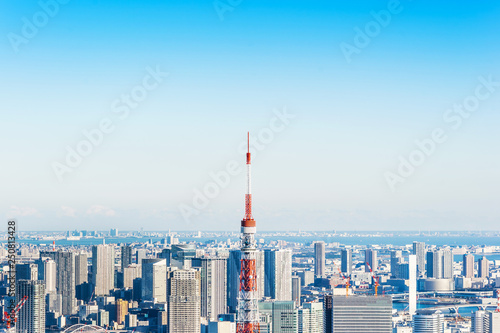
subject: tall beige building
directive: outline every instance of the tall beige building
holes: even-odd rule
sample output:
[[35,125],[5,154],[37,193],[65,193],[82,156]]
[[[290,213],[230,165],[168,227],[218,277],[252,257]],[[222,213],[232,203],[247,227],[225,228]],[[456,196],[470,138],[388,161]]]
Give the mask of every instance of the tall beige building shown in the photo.
[[483,278],[488,278],[489,276],[489,263],[488,259],[484,256],[482,258],[478,260],[478,277]]
[[192,268],[187,270],[176,270],[169,272],[167,281],[168,289],[168,321],[169,333],[200,333],[201,290],[200,285],[200,272]]
[[129,266],[124,268],[123,271],[123,280],[124,288],[133,288],[133,280],[141,276],[142,276],[140,271],[142,267],[136,264],[130,264]]
[[92,282],[95,288],[95,296],[102,296],[109,295],[110,290],[114,288],[114,263],[115,259],[114,248],[112,245],[97,245],[92,247]]
[[463,270],[462,275],[465,277],[469,278],[473,278],[474,276],[474,256],[471,254],[464,254],[463,257]]

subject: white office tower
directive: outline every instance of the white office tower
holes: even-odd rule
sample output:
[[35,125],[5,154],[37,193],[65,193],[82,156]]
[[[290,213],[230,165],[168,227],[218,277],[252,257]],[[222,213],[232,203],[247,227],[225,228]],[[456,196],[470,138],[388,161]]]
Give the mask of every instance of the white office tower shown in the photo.
[[414,315],[416,311],[417,307],[417,259],[416,255],[409,255],[409,311],[410,317]]
[[324,333],[324,327],[323,316],[324,318],[323,304],[318,302],[308,302],[303,305],[302,308],[299,308],[299,315],[298,313],[299,322],[298,333]]
[[334,296],[332,302],[332,332],[337,333],[352,333],[356,332],[363,333],[392,333],[392,296],[352,296],[348,297],[342,296]]
[[88,282],[88,255],[85,253],[81,253],[75,256],[75,285],[80,285],[84,283]]
[[485,333],[496,333],[500,332],[500,312],[487,312],[487,316],[486,314],[487,320],[484,321],[487,323],[487,327],[485,324]]
[[488,333],[484,331],[484,321],[486,317],[486,312],[482,310],[477,310],[479,311],[474,312],[471,317],[471,333]]
[[45,259],[44,261],[43,259],[43,279],[45,282],[45,288],[46,294],[49,294],[56,293],[57,272],[56,267],[56,262],[53,260],[49,259]]
[[201,268],[201,316],[205,318],[209,321],[218,321],[218,314],[225,314],[227,307],[227,260],[220,258],[192,258],[192,266]]
[[444,333],[445,322],[443,313],[441,311],[429,310],[424,310],[420,309],[413,317],[413,333]]
[[269,332],[269,326],[272,333],[298,333],[299,324],[298,309],[293,301],[267,301],[259,303],[260,322],[265,321],[266,315],[268,315],[271,321],[271,325],[267,325],[264,323],[261,328],[261,333],[263,330]]
[[452,279],[454,275],[453,265],[454,261],[453,258],[453,254],[451,250],[443,250],[443,274],[442,278],[447,279]]
[[21,333],[45,333],[45,286],[43,281],[35,280],[21,280],[17,282],[16,303],[20,302],[24,296],[27,296],[24,306],[20,309],[16,326],[16,332]]
[[371,249],[366,249],[365,252],[365,272],[370,272],[370,267],[374,273],[375,272],[377,271],[378,265],[377,253],[375,250]]
[[62,315],[66,316],[74,313],[76,308],[76,301],[75,294],[76,296],[75,277],[75,252],[65,252],[59,251],[56,255],[57,276],[56,281],[56,285],[57,293],[61,295],[62,299]]
[[136,264],[130,264],[129,266],[124,268],[123,271],[123,287],[126,288],[133,288],[133,280],[137,278],[142,276],[142,272],[140,272],[141,268],[142,267]]
[[[230,313],[236,313],[237,310],[240,281],[241,261],[241,250],[231,250],[229,253],[229,257],[227,263],[227,304]],[[264,266],[264,251],[255,251],[256,262],[257,282],[257,298],[260,299],[264,297],[264,289],[265,291],[264,283],[265,279]]]
[[292,251],[281,249],[279,250],[265,250],[265,288],[264,292],[266,296],[278,301],[292,301]]
[[315,261],[314,272],[316,276],[321,277],[325,275],[325,263],[326,259],[325,254],[325,243],[321,241],[320,242],[316,242],[314,245],[315,257]]
[[413,242],[413,254],[416,255],[417,259],[417,274],[419,277],[424,275],[426,271],[426,264],[425,243],[423,242]]
[[496,333],[500,332],[500,312],[493,312],[487,311],[479,310],[472,314],[471,323],[471,333]]
[[142,299],[144,300],[153,301],[161,303],[165,303],[167,300],[167,272],[166,259],[155,259],[142,259]]
[[200,275],[199,271],[192,269],[186,270],[176,270],[169,272],[167,281],[168,287],[168,319],[169,333],[200,333],[200,316],[201,302],[200,279]]
[[110,290],[114,288],[114,266],[115,256],[114,247],[111,245],[98,245],[92,247],[92,282],[95,288],[94,292],[95,296],[102,296],[109,295]]

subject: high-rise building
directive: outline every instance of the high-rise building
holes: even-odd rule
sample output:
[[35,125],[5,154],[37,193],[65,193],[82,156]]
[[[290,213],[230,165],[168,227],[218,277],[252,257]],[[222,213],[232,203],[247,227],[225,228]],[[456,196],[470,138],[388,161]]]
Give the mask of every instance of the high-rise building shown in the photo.
[[443,267],[442,271],[443,273],[442,278],[447,279],[452,279],[454,275],[453,265],[454,263],[452,250],[443,250]]
[[209,321],[218,321],[218,314],[225,314],[227,307],[227,260],[220,258],[193,258],[192,263],[193,267],[197,267],[201,268],[201,316],[205,318]]
[[324,318],[323,323],[324,329],[324,333],[333,333],[333,296],[331,295],[326,295],[324,296],[323,305]]
[[300,305],[301,303],[301,281],[300,276],[295,275],[293,276],[292,277],[292,301],[294,301],[296,305]]
[[88,282],[88,255],[85,253],[81,253],[75,256],[75,285],[80,285],[84,283]]
[[21,333],[45,333],[45,285],[43,281],[35,280],[19,280],[16,285],[17,289],[16,296],[16,303],[20,302],[24,296],[27,296],[24,306],[20,309],[16,326],[16,332]]
[[415,314],[417,307],[417,260],[416,255],[409,255],[409,264],[408,262],[409,270],[408,278],[409,282],[409,313],[411,317]]
[[94,286],[96,296],[102,296],[109,295],[110,290],[114,288],[114,263],[115,259],[114,248],[112,245],[94,245],[92,248],[92,282]]
[[370,272],[370,267],[374,273],[376,271],[378,267],[377,253],[376,250],[370,249],[366,249],[365,252],[365,272]]
[[423,242],[413,242],[413,252],[412,254],[416,255],[417,261],[417,274],[420,278],[420,276],[424,276],[426,272],[426,264],[425,243]]
[[100,326],[108,326],[110,323],[109,316],[109,312],[104,310],[100,310],[97,315],[97,325]]
[[45,281],[45,290],[47,294],[56,293],[57,281],[57,275],[56,262],[49,258],[43,258],[45,259],[40,259],[36,261],[38,268],[38,280],[42,280]]
[[347,274],[345,275],[350,275],[352,271],[352,250],[350,249],[343,249],[341,252],[341,272]]
[[484,320],[485,326],[485,333],[495,333],[500,332],[500,312],[492,312],[488,311],[485,317],[485,322]]
[[299,324],[298,311],[297,307],[293,301],[266,301],[264,302],[259,302],[259,312],[263,315],[269,315],[271,319],[271,327],[273,333],[298,333]]
[[123,269],[123,287],[126,288],[133,288],[133,280],[139,277],[143,275],[141,274],[143,273],[139,272],[141,267],[136,264],[131,264],[129,265]]
[[189,269],[191,266],[191,261],[196,255],[196,250],[195,245],[191,244],[175,244],[177,245],[172,245],[171,250],[171,265],[180,269]]
[[121,267],[123,273],[124,268],[125,268],[132,264],[132,247],[128,245],[125,245],[121,247]]
[[488,333],[484,331],[484,322],[486,318],[486,311],[482,310],[477,310],[476,312],[472,313],[471,320],[471,333]]
[[176,270],[169,272],[167,281],[168,287],[168,317],[169,333],[200,333],[200,316],[201,302],[200,275],[199,271],[192,269],[187,270]]
[[474,276],[474,256],[471,254],[464,254],[463,257],[463,266],[462,275],[467,278],[473,278]]
[[142,259],[146,259],[147,257],[147,253],[146,249],[137,249],[136,252],[136,261],[137,265],[142,265]]
[[325,274],[325,243],[321,241],[322,242],[317,242],[314,244],[315,258],[315,262],[314,271],[315,275],[319,277],[323,277]]
[[280,250],[264,250],[265,256],[265,288],[264,292],[266,296],[278,301],[291,301],[292,297],[291,283],[292,277],[292,250],[278,249]]
[[33,263],[29,263],[25,264],[16,264],[16,280],[38,280],[38,265]]
[[396,278],[399,278],[399,265],[401,264],[402,260],[402,251],[400,250],[393,250],[395,251],[391,251],[390,263],[391,271],[391,275]]
[[155,300],[156,302],[165,303],[167,300],[167,283],[166,279],[167,275],[167,271],[166,260],[164,259],[154,258],[156,259],[142,259],[142,300]]
[[[240,282],[241,260],[241,250],[231,250],[229,253],[229,257],[227,263],[227,304],[230,313],[236,313],[237,309]],[[256,259],[257,285],[257,298],[260,299],[264,297],[264,269],[265,263],[263,251],[256,251],[255,255]]]
[[348,297],[342,296],[333,296],[332,322],[333,332],[338,333],[351,333],[355,332],[372,333],[392,333],[392,296],[352,296]]
[[427,277],[430,278],[441,278],[442,274],[442,257],[439,252],[440,251],[435,250],[433,251],[428,251],[426,257],[426,265]]
[[125,317],[128,313],[128,301],[120,299],[116,301],[116,312],[117,310],[116,318],[117,320],[115,321],[119,324],[124,324],[125,320]]
[[324,319],[323,304],[318,302],[307,302],[299,309],[298,318],[299,322],[298,333],[324,333]]
[[489,276],[489,262],[484,255],[482,258],[478,260],[478,277],[481,278],[488,278]]
[[125,316],[125,327],[128,328],[132,328],[137,327],[137,314],[130,314],[130,313]]
[[421,310],[416,311],[418,312],[413,316],[413,333],[444,333],[444,327],[445,323],[443,314],[441,311],[429,310]]
[[67,252],[59,251],[56,256],[57,278],[56,277],[57,292],[62,298],[62,315],[66,316],[73,314],[76,308],[76,296],[75,273],[75,252]]
[[301,270],[303,271],[298,271],[297,274],[301,279],[301,286],[307,286],[314,283],[314,272],[305,270]]
[[442,279],[449,279],[453,278],[453,256],[452,251],[448,250],[435,250],[427,252],[427,277],[431,278]]

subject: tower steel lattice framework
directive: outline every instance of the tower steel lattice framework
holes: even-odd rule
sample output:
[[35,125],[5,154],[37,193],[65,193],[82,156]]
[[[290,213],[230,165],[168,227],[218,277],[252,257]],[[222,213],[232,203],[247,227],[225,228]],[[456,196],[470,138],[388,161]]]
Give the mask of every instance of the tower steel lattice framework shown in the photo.
[[248,148],[246,156],[247,174],[247,191],[245,195],[245,215],[241,223],[241,260],[240,281],[238,301],[237,328],[237,333],[260,333],[257,288],[256,263],[256,243],[255,239],[256,227],[256,223],[252,215],[251,173],[251,156],[249,146],[249,132],[246,140]]

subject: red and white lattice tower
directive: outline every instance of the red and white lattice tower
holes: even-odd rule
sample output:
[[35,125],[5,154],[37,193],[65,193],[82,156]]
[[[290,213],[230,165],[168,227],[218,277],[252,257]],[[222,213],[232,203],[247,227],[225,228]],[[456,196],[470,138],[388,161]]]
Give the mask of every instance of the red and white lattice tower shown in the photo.
[[260,333],[257,289],[256,266],[256,243],[255,239],[256,227],[256,223],[252,216],[251,174],[251,156],[249,148],[249,132],[248,134],[248,150],[246,159],[247,169],[247,191],[245,197],[245,215],[241,223],[241,260],[240,283],[238,302],[237,327],[237,333]]

